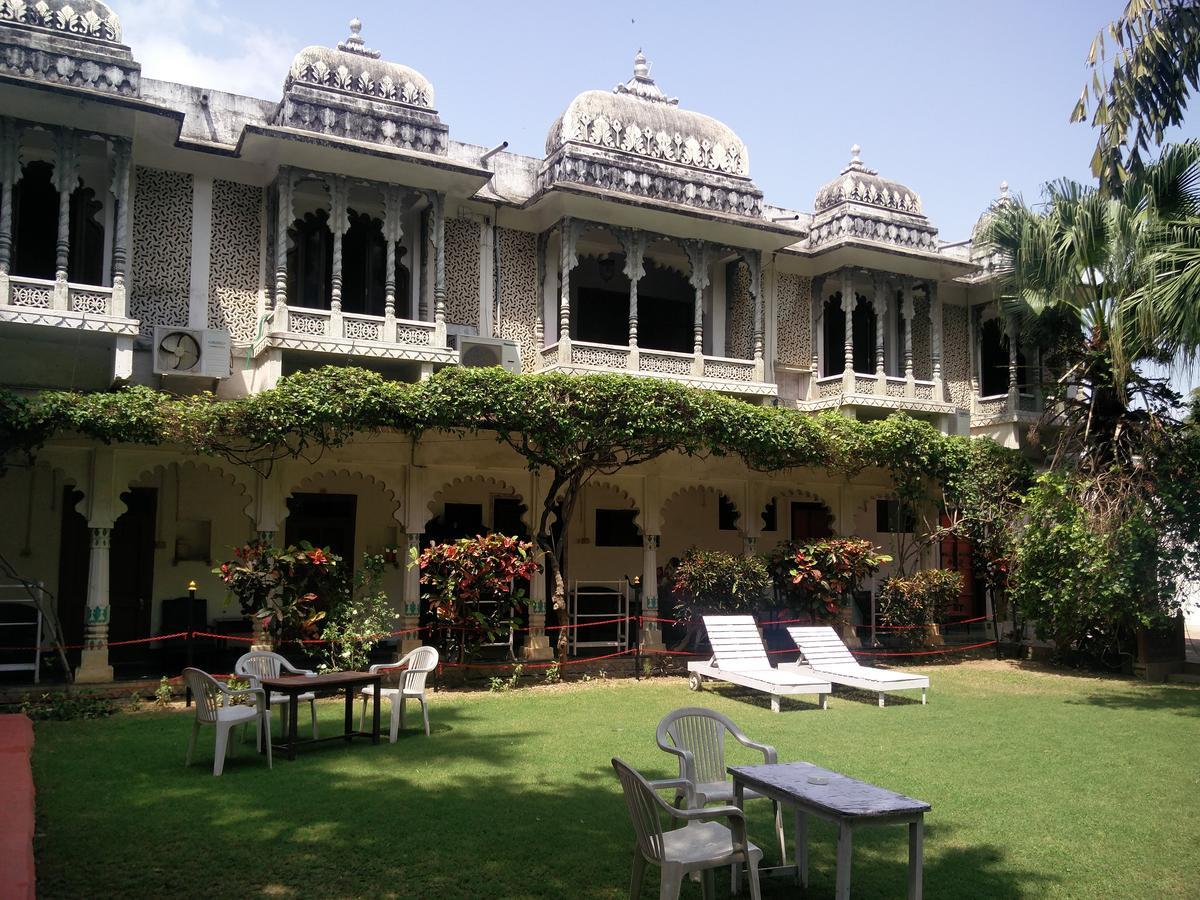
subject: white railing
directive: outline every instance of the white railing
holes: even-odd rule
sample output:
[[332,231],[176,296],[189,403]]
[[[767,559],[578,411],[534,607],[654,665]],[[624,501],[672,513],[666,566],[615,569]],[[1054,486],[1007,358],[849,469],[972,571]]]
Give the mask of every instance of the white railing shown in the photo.
[[390,319],[386,317],[352,313],[336,313],[330,310],[304,307],[288,307],[285,316],[278,309],[271,313],[272,330],[285,334],[319,338],[426,347],[434,346],[435,323],[406,319]]
[[654,350],[639,349],[639,358],[638,371],[649,373],[683,376],[689,376],[693,374],[694,354]]
[[629,367],[630,350],[628,346],[610,345],[587,342],[571,341],[571,364],[621,371]]
[[72,283],[66,283],[65,290],[57,281],[20,276],[9,276],[7,291],[0,291],[0,305],[7,305],[28,310],[40,309],[73,312],[88,315],[114,316],[113,303],[113,289],[109,287]]
[[[877,376],[854,372],[849,393],[856,397],[921,400],[922,401],[934,401],[938,399],[935,395],[936,384],[932,381],[924,380],[909,381],[905,377],[885,376],[881,382]],[[840,397],[847,393],[844,387],[845,377],[843,372],[835,375],[821,377],[812,381],[812,388],[809,394],[809,400],[827,400]]]
[[706,378],[718,379],[726,381],[755,382],[756,366],[754,360],[705,356],[703,366],[703,373]]

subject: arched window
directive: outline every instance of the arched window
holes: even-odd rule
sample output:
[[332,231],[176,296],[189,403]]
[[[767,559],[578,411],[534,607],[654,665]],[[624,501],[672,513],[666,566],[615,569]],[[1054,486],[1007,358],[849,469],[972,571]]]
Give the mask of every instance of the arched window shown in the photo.
[[856,373],[875,374],[875,358],[877,317],[873,306],[866,298],[858,296],[853,312],[853,368]]
[[349,210],[349,227],[343,238],[342,311],[380,316],[384,315],[385,297],[386,244],[384,239],[381,220]]
[[[14,275],[46,279],[56,278],[59,196],[53,181],[53,164],[43,161],[32,161],[23,168],[22,177],[13,190],[13,242],[12,271]],[[89,284],[102,284],[105,241],[104,225],[96,218],[103,208],[93,189],[81,183],[70,196],[68,281]]]
[[822,376],[827,377],[841,374],[844,369],[845,317],[841,305],[841,293],[839,292],[826,300],[823,307],[823,336],[824,344],[823,351]]
[[332,233],[328,227],[329,212],[319,209],[296,220],[289,230],[289,248],[287,254],[287,270],[288,274],[287,295],[289,305],[320,309],[330,309],[332,281]]
[[[982,396],[995,396],[1008,393],[1009,384],[1009,340],[1000,319],[992,318],[982,324],[980,334],[980,390]],[[1018,338],[1017,367],[1018,390],[1024,392],[1028,390],[1028,368],[1025,356]]]

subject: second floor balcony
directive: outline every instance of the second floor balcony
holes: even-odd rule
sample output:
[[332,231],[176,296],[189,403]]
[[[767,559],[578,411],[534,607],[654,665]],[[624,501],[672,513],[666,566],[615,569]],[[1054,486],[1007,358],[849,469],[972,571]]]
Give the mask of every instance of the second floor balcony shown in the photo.
[[641,231],[564,219],[554,232],[543,236],[540,256],[542,299],[536,364],[540,370],[577,373],[618,371],[644,377],[663,378],[720,392],[749,397],[775,396],[778,387],[766,380],[763,353],[764,300],[761,289],[761,262],[758,252],[690,240],[680,241]]

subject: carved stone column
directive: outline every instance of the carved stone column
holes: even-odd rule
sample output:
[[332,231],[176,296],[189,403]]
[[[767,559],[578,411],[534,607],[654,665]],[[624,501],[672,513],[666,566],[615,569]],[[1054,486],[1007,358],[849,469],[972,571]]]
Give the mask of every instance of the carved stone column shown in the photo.
[[445,255],[445,194],[438,192],[431,194],[434,253],[435,258],[434,273],[434,309],[435,339],[438,346],[446,346],[445,326],[446,304]]
[[853,314],[856,298],[852,275],[849,271],[843,271],[841,278],[841,305],[844,317],[844,338],[843,353],[844,357],[843,380],[843,394],[854,392],[853,353],[854,349]]
[[710,283],[709,273],[710,249],[706,242],[693,240],[685,242],[685,250],[688,256],[690,267],[689,282],[694,290],[693,343],[694,360],[692,374],[698,376],[703,376],[703,334],[704,328],[703,309],[704,291]]
[[288,234],[293,218],[293,200],[294,176],[291,169],[281,168],[276,181],[276,212],[274,311],[273,330],[286,331],[288,327],[287,288],[288,274]]
[[929,308],[928,312],[931,335],[931,361],[933,386],[933,398],[939,402],[944,400],[942,380],[942,354],[943,350],[942,317],[942,307],[937,282],[932,281],[927,284],[929,303]]
[[112,141],[113,167],[113,177],[110,189],[115,200],[114,232],[111,257],[112,311],[113,316],[125,316],[127,312],[127,267],[129,240],[129,218],[132,144],[128,139],[119,138]]
[[78,180],[78,147],[76,134],[73,129],[63,128],[56,131],[56,156],[54,170],[54,185],[59,194],[59,209],[56,248],[55,285],[52,297],[52,308],[64,310],[69,308],[69,292],[67,287],[70,252],[70,199]]
[[628,341],[630,349],[627,366],[631,370],[635,371],[639,368],[637,339],[638,333],[638,283],[645,274],[644,263],[644,256],[646,241],[644,233],[638,230],[628,229],[620,229],[617,234],[623,248],[625,256],[624,273],[629,280],[629,310]]
[[578,263],[577,254],[578,222],[568,217],[562,220],[560,231],[559,264],[560,282],[558,336],[558,356],[560,365],[569,365],[571,360],[571,346],[570,327],[571,323],[570,294],[570,274]]
[[[647,619],[659,619],[659,612],[657,552],[661,538],[659,534],[645,534],[643,538],[643,565],[641,579],[641,592],[643,616]],[[660,623],[653,621],[643,621],[640,629],[642,646],[649,649],[662,649],[664,645]]]
[[108,659],[108,637],[110,618],[110,593],[109,589],[111,526],[91,526],[85,625],[84,647],[81,653],[81,663],[75,677],[76,683],[91,683],[112,682],[113,670]]
[[904,366],[906,385],[906,397],[915,397],[915,381],[912,344],[912,327],[914,311],[912,279],[905,279],[903,285],[903,296],[901,302],[900,310],[904,323]]
[[331,318],[330,337],[341,338],[343,334],[341,314],[342,305],[343,262],[343,238],[349,226],[348,215],[348,186],[345,176],[334,176],[329,188],[330,200],[329,226],[332,236],[331,294],[330,299]]
[[820,363],[821,332],[823,320],[824,300],[824,287],[825,277],[821,275],[813,278],[810,289],[810,322],[809,326],[811,349],[811,356],[810,375],[807,392],[807,399],[812,400],[817,399],[819,395],[817,382],[821,374]]
[[1018,350],[1019,328],[1017,318],[1011,315],[1006,317],[1005,324],[1005,335],[1008,340],[1008,411],[1010,415],[1015,415],[1019,405],[1019,381]]
[[420,569],[416,566],[407,566],[414,550],[419,554],[421,550],[421,534],[410,533],[406,535],[404,553],[404,558],[401,564],[405,566],[405,571],[402,590],[402,607],[401,630],[412,633],[402,635],[400,648],[401,656],[423,644],[421,633],[412,630],[419,628],[421,600],[420,591]]
[[743,256],[750,270],[750,287],[753,298],[753,357],[755,364],[755,380],[760,382],[765,379],[764,340],[764,313],[762,291],[762,257],[760,251],[753,251]]
[[876,393],[880,396],[886,396],[885,336],[888,308],[887,287],[885,279],[880,275],[876,275],[873,279],[874,296],[872,304],[876,319],[876,371]]
[[547,268],[548,232],[538,233],[536,244],[536,277],[537,295],[535,307],[534,340],[535,353],[534,368],[541,368],[542,362],[540,352],[545,346],[544,310],[546,301],[545,292],[545,284]]
[[[528,605],[529,620],[528,625],[529,629],[522,650],[523,659],[533,661],[543,661],[552,659],[554,654],[545,630],[546,620],[546,575],[544,571],[531,577]],[[532,473],[529,479],[529,497],[542,497],[542,488],[540,476]],[[544,565],[545,561],[543,554],[538,560]]]
[[8,117],[0,117],[0,306],[10,303],[11,293],[9,280],[13,242],[13,190],[20,176],[19,152],[20,146],[20,128]]
[[384,220],[383,229],[386,245],[385,278],[384,288],[385,292],[385,334],[390,342],[395,339],[396,297],[396,264],[397,244],[403,237],[403,207],[399,188],[394,185],[388,185],[385,190],[384,201]]

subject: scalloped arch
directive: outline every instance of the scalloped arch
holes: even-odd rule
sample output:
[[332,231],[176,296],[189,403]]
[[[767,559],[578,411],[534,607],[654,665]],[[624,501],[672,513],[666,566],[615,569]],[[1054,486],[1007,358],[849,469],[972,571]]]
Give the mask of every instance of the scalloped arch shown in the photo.
[[126,490],[151,475],[166,471],[169,466],[178,465],[181,472],[186,469],[210,472],[217,475],[220,479],[238,489],[239,494],[246,499],[242,509],[243,514],[253,521],[255,496],[251,486],[241,479],[235,470],[228,469],[216,463],[198,459],[188,459],[183,461],[169,460],[158,462],[141,468],[134,477],[130,478],[125,488],[119,492],[115,500],[116,505],[120,508],[119,512],[115,510],[114,520],[128,510],[120,497]]
[[[392,507],[392,517],[403,526],[401,492],[394,488],[383,478],[368,472],[353,470],[345,466],[334,466],[306,474],[297,480],[293,480],[283,493],[285,497],[307,488],[316,487],[320,480],[331,477],[345,477],[382,490]],[[286,503],[284,503],[280,522],[287,517],[288,511]]]
[[636,497],[619,484],[609,480],[594,480],[588,483],[589,488],[603,489],[618,494],[635,512],[634,523],[639,530],[645,533],[644,511]]
[[482,487],[501,490],[506,493],[514,495],[521,499],[526,508],[526,512],[522,519],[527,521],[529,501],[524,492],[500,477],[479,475],[459,476],[443,482],[439,488],[431,495],[426,505],[427,510],[433,514],[438,503],[442,501],[446,494],[454,488],[465,485],[477,485]]

